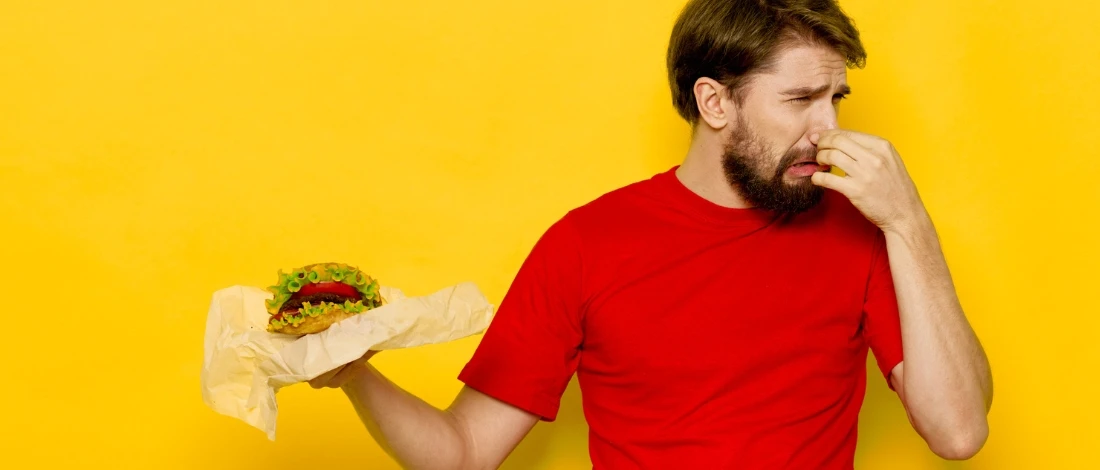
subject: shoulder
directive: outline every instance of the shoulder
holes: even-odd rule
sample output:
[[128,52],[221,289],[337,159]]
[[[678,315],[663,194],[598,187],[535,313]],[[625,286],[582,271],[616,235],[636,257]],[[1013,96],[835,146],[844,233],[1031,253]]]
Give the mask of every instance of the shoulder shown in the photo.
[[645,219],[647,211],[651,209],[660,198],[660,179],[665,174],[659,174],[647,179],[632,182],[608,191],[586,203],[572,209],[561,219],[583,233],[598,233],[638,222]]
[[636,233],[641,226],[652,220],[649,215],[660,200],[660,185],[657,179],[662,175],[657,175],[651,178],[634,182],[612,189],[589,201],[570,209],[553,221],[545,230],[534,249],[545,252],[552,257],[562,256],[568,253],[593,252],[600,252],[602,247],[621,241],[624,233]]

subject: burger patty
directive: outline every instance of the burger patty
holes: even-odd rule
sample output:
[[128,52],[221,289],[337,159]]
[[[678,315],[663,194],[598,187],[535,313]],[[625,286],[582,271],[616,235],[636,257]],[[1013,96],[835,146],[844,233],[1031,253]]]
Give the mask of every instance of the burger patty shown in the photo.
[[293,298],[289,300],[280,308],[280,312],[295,311],[302,307],[305,302],[309,302],[310,304],[315,306],[323,302],[327,302],[341,304],[348,300],[355,302],[357,299],[337,294],[329,293],[316,293]]

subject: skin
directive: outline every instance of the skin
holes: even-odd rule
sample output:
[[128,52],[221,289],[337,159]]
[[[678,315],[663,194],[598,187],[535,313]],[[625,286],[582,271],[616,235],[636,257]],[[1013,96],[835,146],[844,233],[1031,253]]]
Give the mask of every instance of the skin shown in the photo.
[[[701,77],[694,89],[700,115],[692,144],[676,176],[691,190],[714,203],[728,207],[750,207],[724,178],[721,163],[722,150],[739,119],[752,124],[752,130],[769,150],[761,174],[773,174],[782,155],[791,148],[816,147],[818,163],[843,169],[844,177],[820,170],[811,176],[785,175],[788,184],[815,184],[845,194],[859,210],[885,234],[900,310],[905,360],[892,371],[889,378],[913,426],[935,454],[947,459],[968,459],[982,449],[988,434],[987,414],[993,398],[989,363],[961,308],[932,223],[896,150],[883,138],[837,128],[839,103],[847,92],[845,59],[831,49],[810,44],[795,44],[779,52],[776,65],[748,82],[742,105],[738,105],[719,82]],[[498,467],[538,421],[537,417],[468,388],[463,388],[450,406],[441,410],[408,393],[384,377],[369,362],[373,354],[310,381],[314,388],[330,387],[343,389],[372,436],[402,467],[416,469],[478,469]]]
[[383,376],[367,361],[376,353],[370,352],[362,359],[318,377],[309,383],[315,388],[330,387],[343,389],[368,430],[389,456],[406,469],[497,469],[538,421],[538,417],[467,387],[462,388],[450,407],[441,410],[408,393]]

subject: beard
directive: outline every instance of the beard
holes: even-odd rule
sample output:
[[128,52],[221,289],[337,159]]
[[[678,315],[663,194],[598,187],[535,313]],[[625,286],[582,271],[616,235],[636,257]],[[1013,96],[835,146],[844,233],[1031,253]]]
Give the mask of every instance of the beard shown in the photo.
[[785,172],[795,162],[805,157],[813,158],[816,153],[814,148],[793,148],[787,151],[772,171],[769,164],[772,160],[765,144],[748,128],[744,121],[739,120],[737,128],[733,131],[722,157],[723,168],[727,180],[751,206],[787,215],[801,213],[817,205],[824,195],[824,188],[813,184],[810,178],[800,178],[794,183],[787,183],[784,179]]

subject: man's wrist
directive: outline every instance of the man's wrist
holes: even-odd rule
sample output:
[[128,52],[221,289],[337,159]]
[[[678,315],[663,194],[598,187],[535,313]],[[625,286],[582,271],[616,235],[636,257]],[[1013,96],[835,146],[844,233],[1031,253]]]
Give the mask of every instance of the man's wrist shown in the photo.
[[934,225],[928,213],[923,210],[918,211],[914,211],[911,215],[883,228],[884,233],[887,237],[900,239],[911,246],[917,243],[921,243],[937,237]]

